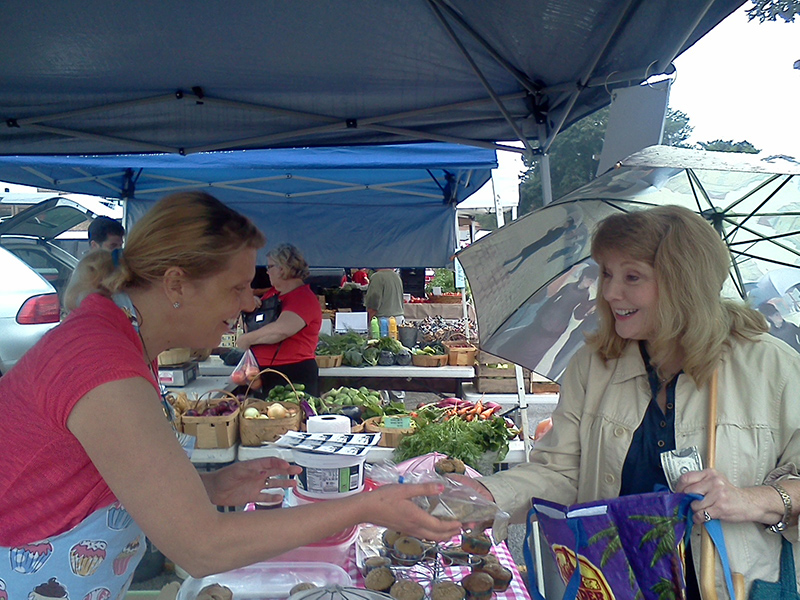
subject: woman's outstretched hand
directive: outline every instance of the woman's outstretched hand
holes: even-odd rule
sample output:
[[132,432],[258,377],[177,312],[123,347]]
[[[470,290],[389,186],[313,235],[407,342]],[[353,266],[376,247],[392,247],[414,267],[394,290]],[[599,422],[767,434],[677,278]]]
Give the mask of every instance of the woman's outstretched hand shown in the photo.
[[282,459],[271,457],[238,462],[202,476],[209,497],[216,506],[239,506],[252,502],[275,502],[282,498],[284,494],[273,494],[262,490],[274,488],[296,488],[296,480],[287,478],[301,473],[301,468]]
[[443,491],[444,487],[441,483],[427,483],[423,484],[393,484],[381,486],[375,490],[357,495],[358,501],[364,504],[362,520],[412,536],[431,541],[446,541],[461,532],[461,523],[457,521],[445,521],[432,516],[415,504],[411,499],[416,496],[435,496]]

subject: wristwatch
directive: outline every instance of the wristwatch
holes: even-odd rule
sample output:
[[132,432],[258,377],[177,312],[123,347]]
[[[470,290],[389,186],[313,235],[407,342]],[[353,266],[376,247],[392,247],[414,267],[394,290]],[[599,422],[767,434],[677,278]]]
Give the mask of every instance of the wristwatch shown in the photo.
[[783,531],[788,527],[788,523],[792,512],[792,499],[791,497],[782,486],[777,483],[770,483],[769,485],[779,493],[783,502],[784,508],[784,513],[780,521],[776,524],[767,527],[767,530],[773,533],[779,533]]

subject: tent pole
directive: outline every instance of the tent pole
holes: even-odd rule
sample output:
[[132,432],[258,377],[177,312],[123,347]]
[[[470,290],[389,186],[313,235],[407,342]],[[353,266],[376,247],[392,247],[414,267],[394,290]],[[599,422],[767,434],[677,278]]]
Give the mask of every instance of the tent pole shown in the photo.
[[493,177],[490,179],[492,186],[492,192],[494,203],[497,227],[502,227],[504,224],[504,215],[500,205],[498,196],[497,195]]
[[545,153],[538,156],[541,173],[541,180],[543,195],[543,203],[545,206],[553,202],[552,187],[549,154]]

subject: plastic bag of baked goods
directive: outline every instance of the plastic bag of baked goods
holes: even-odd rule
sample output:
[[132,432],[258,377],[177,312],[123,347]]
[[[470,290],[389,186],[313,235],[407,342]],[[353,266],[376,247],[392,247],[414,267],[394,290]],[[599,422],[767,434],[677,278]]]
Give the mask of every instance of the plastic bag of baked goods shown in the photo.
[[468,526],[471,531],[482,531],[490,526],[496,542],[504,538],[510,516],[494,503],[483,498],[472,488],[439,474],[434,470],[422,470],[401,472],[392,461],[369,465],[368,477],[379,485],[393,483],[423,483],[436,482],[444,484],[444,490],[436,496],[421,496],[414,498],[414,502],[432,515],[444,520],[457,520]]

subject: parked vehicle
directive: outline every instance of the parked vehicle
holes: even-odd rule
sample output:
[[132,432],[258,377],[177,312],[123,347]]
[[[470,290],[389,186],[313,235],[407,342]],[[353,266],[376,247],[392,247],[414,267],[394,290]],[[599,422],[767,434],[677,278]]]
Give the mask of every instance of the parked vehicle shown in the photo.
[[6,372],[50,329],[60,321],[63,311],[61,297],[79,260],[53,243],[54,238],[77,225],[95,217],[94,213],[72,200],[56,197],[38,204],[0,223],[0,333],[0,375]]

